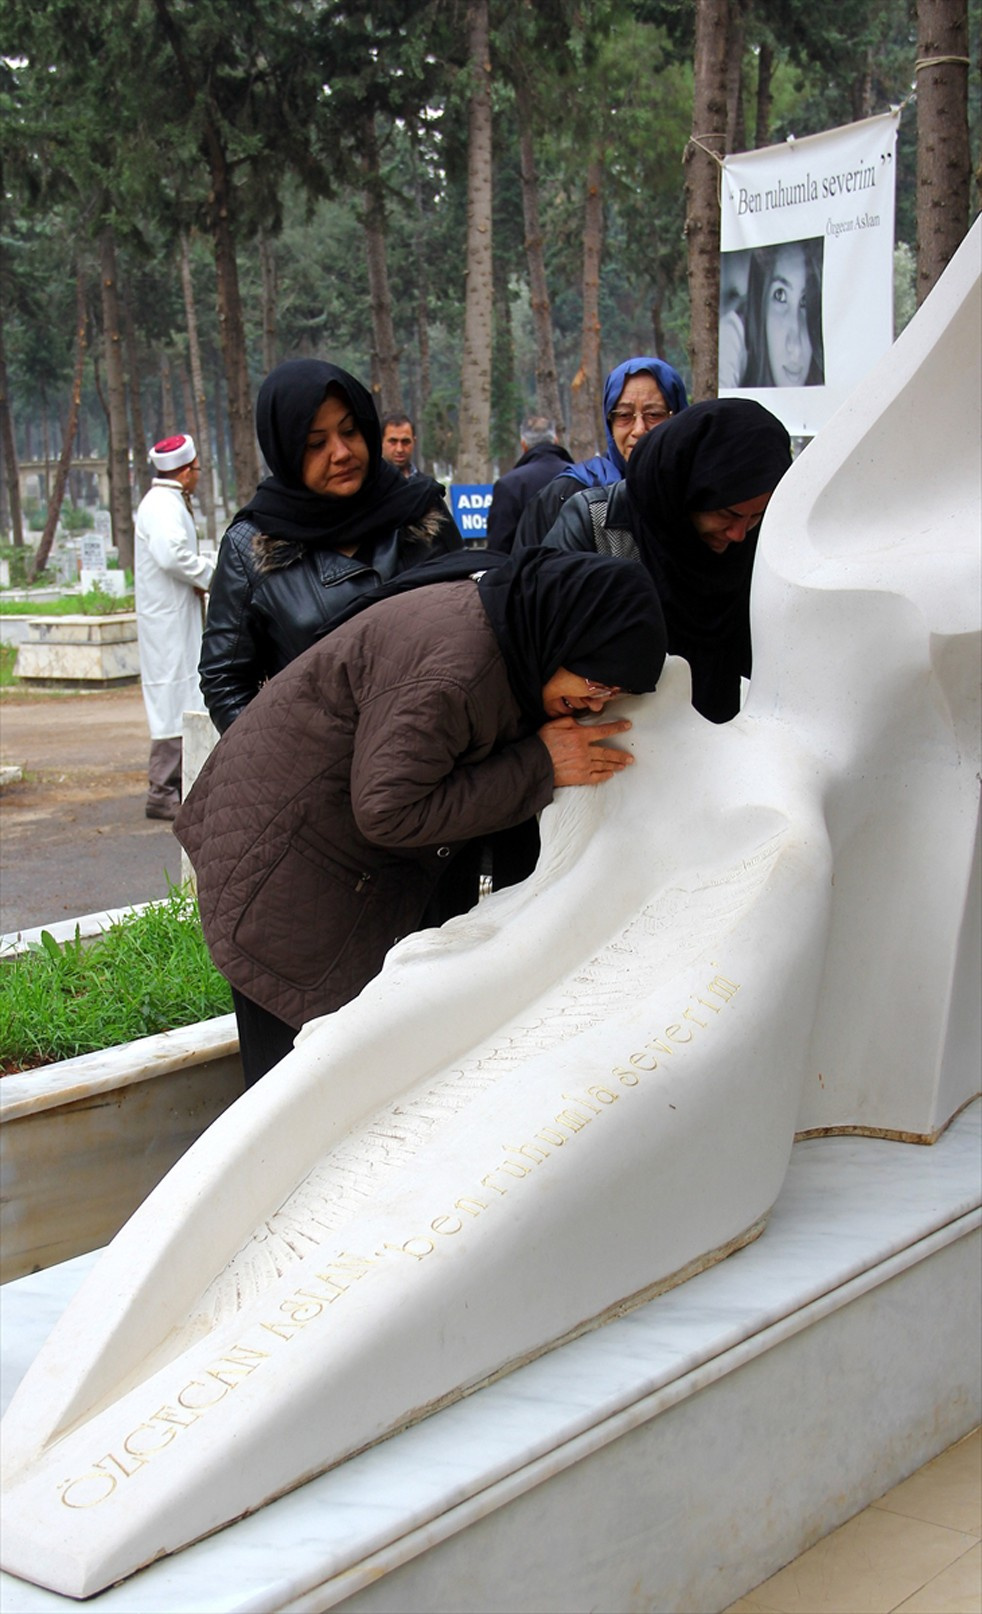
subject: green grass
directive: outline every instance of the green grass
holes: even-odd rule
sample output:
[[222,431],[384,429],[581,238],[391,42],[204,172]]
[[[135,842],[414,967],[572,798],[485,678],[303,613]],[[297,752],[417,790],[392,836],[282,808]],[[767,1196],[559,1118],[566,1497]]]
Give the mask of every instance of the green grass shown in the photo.
[[75,940],[60,948],[48,931],[26,954],[0,962],[0,1046],[6,1070],[69,1058],[231,1012],[230,988],[211,963],[200,927],[196,901],[187,888],[172,886],[166,901],[138,915],[129,914],[94,941]]
[[10,601],[0,595],[0,616],[30,616],[103,615],[134,611],[134,602],[132,594],[125,596],[111,595],[97,589],[91,589],[85,593],[47,601]]
[[17,646],[5,643],[0,643],[0,688],[11,687],[19,682],[14,675],[14,667],[17,655]]

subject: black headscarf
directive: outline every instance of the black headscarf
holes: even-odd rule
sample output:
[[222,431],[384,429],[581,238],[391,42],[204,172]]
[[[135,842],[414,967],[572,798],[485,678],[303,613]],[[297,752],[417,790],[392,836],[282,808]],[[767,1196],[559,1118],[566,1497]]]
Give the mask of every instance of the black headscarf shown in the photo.
[[[382,458],[380,424],[375,404],[368,390],[348,372],[326,361],[299,359],[282,362],[263,380],[256,403],[256,427],[260,447],[272,474],[260,483],[254,496],[234,519],[250,518],[266,535],[338,547],[371,543],[419,519],[443,497],[443,486],[423,474],[406,479]],[[333,497],[312,492],[303,484],[303,458],[311,423],[332,385],[342,391],[369,450],[369,467],[362,487],[350,497]]]
[[585,552],[565,552],[538,548],[520,551],[504,564],[488,570],[478,582],[481,598],[502,652],[512,689],[526,719],[536,728],[547,720],[541,701],[543,685],[562,667],[580,676],[639,694],[655,689],[666,655],[666,631],[661,607],[650,577],[639,563]]
[[756,531],[716,555],[701,539],[690,521],[690,513],[724,509],[772,492],[791,464],[790,439],[783,425],[757,401],[732,398],[697,403],[640,440],[629,459],[626,476],[632,528],[644,565],[655,580],[667,621],[670,651],[689,660],[693,675],[693,705],[712,721],[725,721],[739,710],[739,678],[750,673],[749,594],[757,542]]

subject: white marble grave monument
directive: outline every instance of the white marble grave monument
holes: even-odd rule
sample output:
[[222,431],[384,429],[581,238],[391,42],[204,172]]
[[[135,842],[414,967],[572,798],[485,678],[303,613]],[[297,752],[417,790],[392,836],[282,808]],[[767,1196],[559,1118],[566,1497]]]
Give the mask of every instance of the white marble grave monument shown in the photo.
[[745,712],[719,729],[692,712],[685,664],[671,662],[656,696],[628,704],[637,766],[599,791],[565,791],[543,816],[543,855],[533,878],[451,924],[403,943],[355,1003],[309,1028],[280,1068],[219,1118],[158,1187],[99,1260],[25,1377],[3,1424],[5,1569],[63,1594],[84,1598],[279,1496],[470,1389],[648,1300],[759,1237],[782,1186],[795,1133],[850,1131],[930,1143],[972,1098],[978,1082],[979,317],[977,229],[893,351],[813,442],[777,491],[763,526],[754,593],[755,677]]

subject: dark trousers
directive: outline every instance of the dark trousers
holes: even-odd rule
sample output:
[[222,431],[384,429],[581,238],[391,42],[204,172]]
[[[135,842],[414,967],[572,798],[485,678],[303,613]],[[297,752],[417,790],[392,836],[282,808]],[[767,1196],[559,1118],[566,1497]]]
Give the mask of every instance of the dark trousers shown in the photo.
[[292,1050],[298,1029],[290,1026],[232,987],[233,1004],[237,1023],[245,1088],[251,1087]]
[[148,789],[146,806],[156,808],[177,807],[182,799],[182,736],[177,736],[153,741],[151,745],[148,769]]

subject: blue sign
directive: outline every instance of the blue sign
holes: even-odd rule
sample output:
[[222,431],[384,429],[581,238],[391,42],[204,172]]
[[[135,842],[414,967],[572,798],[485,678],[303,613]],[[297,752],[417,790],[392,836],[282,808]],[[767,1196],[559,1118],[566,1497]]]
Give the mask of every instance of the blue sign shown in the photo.
[[487,535],[487,512],[492,496],[492,484],[450,485],[451,512],[459,531],[465,541],[485,540]]

